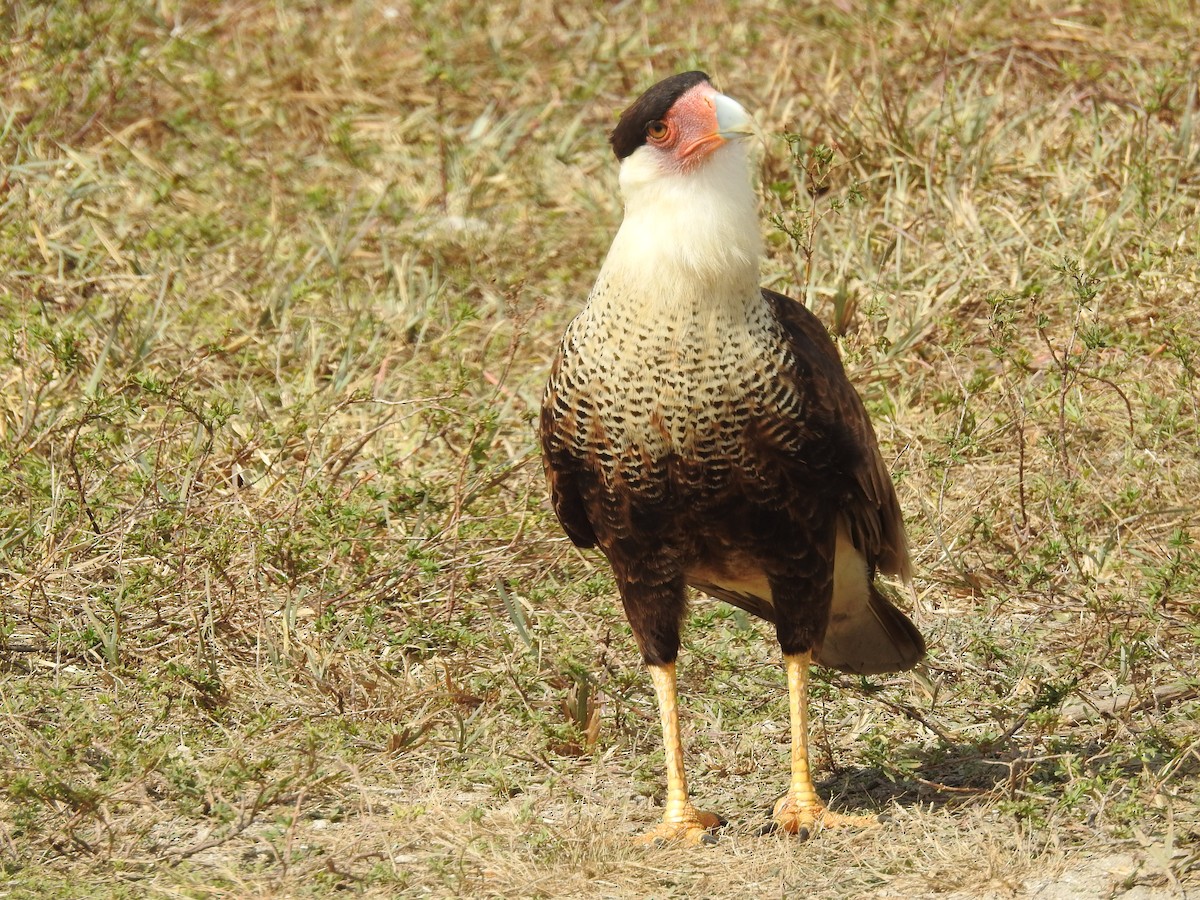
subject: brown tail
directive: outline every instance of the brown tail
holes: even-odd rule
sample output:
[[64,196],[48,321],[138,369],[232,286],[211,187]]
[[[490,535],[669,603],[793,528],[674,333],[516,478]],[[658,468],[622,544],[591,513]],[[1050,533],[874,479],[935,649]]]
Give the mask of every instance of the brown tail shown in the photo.
[[838,603],[836,598],[824,639],[815,653],[815,660],[822,665],[857,674],[875,674],[900,671],[913,667],[925,654],[926,649],[923,637],[908,617],[891,602],[874,584],[869,584],[865,602]]
[[[871,579],[866,561],[842,526],[838,531],[833,591],[829,620],[823,640],[814,650],[814,660],[821,665],[857,674],[875,674],[905,670],[912,667],[926,654],[924,638],[906,615],[891,602]],[[773,623],[775,615],[766,578],[743,579],[735,584],[716,584],[717,579],[706,572],[696,574],[688,580],[693,587],[732,604]]]

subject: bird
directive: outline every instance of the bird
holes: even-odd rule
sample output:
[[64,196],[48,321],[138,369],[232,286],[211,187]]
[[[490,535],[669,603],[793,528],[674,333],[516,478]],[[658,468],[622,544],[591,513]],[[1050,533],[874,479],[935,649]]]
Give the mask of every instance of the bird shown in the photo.
[[543,393],[538,429],[552,508],[567,537],[580,548],[598,548],[608,560],[632,634],[651,677],[660,713],[667,781],[662,820],[638,840],[690,844],[713,843],[722,818],[695,806],[688,791],[679,721],[676,665],[690,588],[732,604],[774,625],[786,672],[791,730],[791,778],[767,825],[806,839],[822,828],[867,826],[876,818],[835,814],[819,799],[809,766],[807,690],[813,663],[860,675],[901,671],[914,666],[926,653],[925,641],[913,622],[879,589],[877,575],[893,575],[909,583],[913,568],[900,506],[867,411],[846,373],[835,344],[818,318],[801,303],[759,285],[763,247],[748,146],[754,122],[740,103],[716,90],[706,72],[690,71],[670,76],[648,88],[621,114],[608,139],[617,160],[624,215],[585,304],[565,330]]

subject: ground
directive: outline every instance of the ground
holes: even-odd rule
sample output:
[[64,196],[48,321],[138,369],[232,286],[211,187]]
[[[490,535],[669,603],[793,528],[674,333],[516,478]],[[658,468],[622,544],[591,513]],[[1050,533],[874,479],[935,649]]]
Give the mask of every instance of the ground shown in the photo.
[[[893,3],[502,3],[15,2],[0,19],[0,407],[0,897],[696,896],[1152,898],[1199,892],[1200,415],[1199,15],[1189,4]],[[928,661],[913,673],[868,679],[818,672],[813,709],[817,786],[838,811],[881,813],[881,827],[796,840],[759,832],[787,781],[787,703],[781,660],[765,626],[711,600],[696,600],[679,671],[689,774],[698,803],[730,820],[715,847],[642,849],[631,838],[658,818],[664,783],[655,703],[601,557],[572,549],[548,510],[533,424],[557,336],[583,301],[622,211],[605,133],[636,93],[667,73],[699,67],[754,113],[764,135],[756,159],[768,252],[763,282],[808,304],[831,330],[874,419],[910,526],[917,578],[897,592],[931,643]]]

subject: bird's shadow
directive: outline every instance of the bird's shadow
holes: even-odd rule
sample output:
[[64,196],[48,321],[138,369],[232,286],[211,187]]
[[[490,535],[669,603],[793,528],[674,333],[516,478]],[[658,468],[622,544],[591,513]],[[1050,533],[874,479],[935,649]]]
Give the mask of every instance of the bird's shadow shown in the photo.
[[852,809],[873,807],[883,809],[891,805],[932,807],[960,805],[1027,794],[1049,792],[1065,787],[1077,775],[1061,764],[1064,756],[1086,761],[1085,766],[1135,774],[1151,763],[1133,747],[1124,750],[1081,735],[1077,738],[1058,736],[1053,753],[1046,752],[1039,742],[1010,738],[1001,742],[993,738],[932,748],[898,748],[897,758],[905,761],[900,775],[894,767],[872,766],[842,767],[818,783],[818,790],[837,807]]

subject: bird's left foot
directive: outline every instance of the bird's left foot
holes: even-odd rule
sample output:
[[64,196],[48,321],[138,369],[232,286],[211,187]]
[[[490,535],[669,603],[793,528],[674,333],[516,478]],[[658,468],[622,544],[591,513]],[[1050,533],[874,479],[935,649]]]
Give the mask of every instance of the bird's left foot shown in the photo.
[[775,804],[773,818],[777,827],[790,834],[798,835],[801,840],[806,840],[822,829],[853,828],[863,828],[879,826],[879,819],[874,816],[851,816],[839,814],[829,810],[814,796],[805,797],[789,792]]

